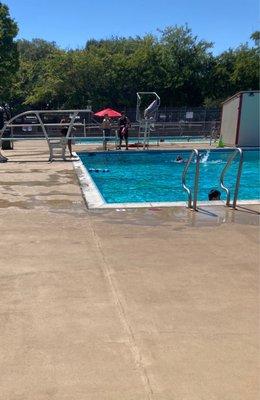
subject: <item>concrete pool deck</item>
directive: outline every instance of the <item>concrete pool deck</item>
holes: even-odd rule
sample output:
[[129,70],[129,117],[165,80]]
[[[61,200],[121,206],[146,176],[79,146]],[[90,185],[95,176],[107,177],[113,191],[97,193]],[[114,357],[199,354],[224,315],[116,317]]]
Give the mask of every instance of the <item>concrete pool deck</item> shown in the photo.
[[183,207],[116,210],[87,210],[71,162],[48,162],[47,146],[39,143],[20,142],[15,144],[15,151],[4,152],[10,158],[8,163],[0,165],[0,219],[1,235],[0,280],[0,400],[11,400],[255,400],[259,398],[259,210],[259,205],[244,205],[234,212],[222,206],[203,206],[198,214]]

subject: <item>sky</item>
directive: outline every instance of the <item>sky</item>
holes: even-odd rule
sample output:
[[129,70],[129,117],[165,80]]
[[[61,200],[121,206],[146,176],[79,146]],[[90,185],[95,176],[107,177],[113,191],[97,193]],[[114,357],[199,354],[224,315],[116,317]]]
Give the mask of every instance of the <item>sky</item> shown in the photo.
[[127,37],[132,36],[142,36],[149,33],[158,35],[158,29],[163,29],[167,26],[188,24],[194,34],[200,38],[214,43],[213,53],[218,54],[230,48],[234,48],[245,42],[252,44],[250,37],[251,33],[260,29],[259,0],[126,0],[10,0],[0,0],[8,5],[11,15],[19,25],[19,38],[27,39],[38,38],[56,42],[61,48],[83,48],[88,39],[104,39],[113,36]]

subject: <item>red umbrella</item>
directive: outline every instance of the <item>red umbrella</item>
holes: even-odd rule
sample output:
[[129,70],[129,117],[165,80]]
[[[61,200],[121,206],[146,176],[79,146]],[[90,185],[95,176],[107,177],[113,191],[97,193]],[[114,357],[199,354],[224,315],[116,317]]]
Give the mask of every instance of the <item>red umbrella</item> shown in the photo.
[[95,113],[94,115],[100,117],[105,117],[103,116],[108,115],[110,118],[115,117],[120,117],[121,115],[122,114],[110,108],[107,108],[105,109]]

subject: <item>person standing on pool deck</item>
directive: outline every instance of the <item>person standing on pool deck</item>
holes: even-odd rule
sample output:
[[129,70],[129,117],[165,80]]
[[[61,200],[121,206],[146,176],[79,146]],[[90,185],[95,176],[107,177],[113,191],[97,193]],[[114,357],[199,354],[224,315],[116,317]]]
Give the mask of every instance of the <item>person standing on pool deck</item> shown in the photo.
[[104,117],[103,122],[102,120],[101,128],[104,132],[104,134],[105,138],[109,138],[111,134],[111,119],[110,121],[109,117],[107,113]]
[[124,138],[126,145],[126,150],[128,150],[128,130],[131,125],[129,118],[126,116],[124,111],[121,112],[121,117],[120,117],[118,122],[119,124],[119,147],[117,148],[121,149],[122,141]]

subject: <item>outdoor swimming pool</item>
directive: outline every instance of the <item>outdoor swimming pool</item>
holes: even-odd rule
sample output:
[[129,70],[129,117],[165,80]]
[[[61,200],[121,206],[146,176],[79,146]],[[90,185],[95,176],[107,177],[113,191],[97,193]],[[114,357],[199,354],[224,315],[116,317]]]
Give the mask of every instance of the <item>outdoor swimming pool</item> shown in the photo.
[[[88,171],[106,203],[157,202],[175,202],[187,200],[187,193],[182,189],[181,178],[185,163],[176,163],[176,156],[181,155],[186,161],[190,155],[190,150],[172,151],[144,151],[85,153],[77,153]],[[220,188],[219,179],[222,170],[230,154],[230,150],[224,149],[207,151],[203,150],[199,151],[201,156],[198,200],[203,201],[208,200],[208,192],[213,188],[220,189],[222,201],[226,198],[225,192]],[[255,150],[244,150],[244,160],[238,200],[260,200],[260,176],[259,152]],[[236,158],[226,174],[225,182],[226,186],[234,188],[238,163]],[[187,177],[187,183],[189,187],[193,186],[195,162],[190,167]]]

